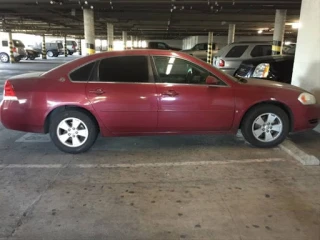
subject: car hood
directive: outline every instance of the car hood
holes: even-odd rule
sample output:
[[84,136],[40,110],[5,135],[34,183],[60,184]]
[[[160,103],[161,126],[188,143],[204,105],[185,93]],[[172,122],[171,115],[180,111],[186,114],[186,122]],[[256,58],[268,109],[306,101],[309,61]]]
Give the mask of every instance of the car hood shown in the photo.
[[279,88],[289,90],[297,91],[301,92],[306,90],[303,90],[303,89],[289,84],[278,82],[266,80],[257,79],[253,78],[248,78],[247,81],[246,85],[257,87],[275,88]]

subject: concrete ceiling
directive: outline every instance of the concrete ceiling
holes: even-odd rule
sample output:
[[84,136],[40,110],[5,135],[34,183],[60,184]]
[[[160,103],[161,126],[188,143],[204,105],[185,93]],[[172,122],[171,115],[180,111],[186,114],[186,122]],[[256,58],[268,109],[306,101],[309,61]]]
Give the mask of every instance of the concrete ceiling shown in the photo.
[[[95,26],[96,36],[106,37],[107,22],[114,23],[115,37],[120,37],[122,31],[128,31],[128,35],[140,36],[146,39],[180,39],[192,35],[205,35],[208,31],[212,31],[217,35],[227,35],[228,23],[236,23],[236,35],[257,35],[257,30],[265,28],[264,34],[271,34],[274,25],[275,9],[287,9],[287,23],[299,20],[301,0],[220,0],[216,1],[210,0],[86,0],[52,0],[0,0],[0,31],[25,32],[39,34],[47,34],[77,36],[83,36],[83,16],[82,9],[93,7],[95,14]],[[292,30],[290,26],[286,26],[286,35],[296,35],[297,30]]]

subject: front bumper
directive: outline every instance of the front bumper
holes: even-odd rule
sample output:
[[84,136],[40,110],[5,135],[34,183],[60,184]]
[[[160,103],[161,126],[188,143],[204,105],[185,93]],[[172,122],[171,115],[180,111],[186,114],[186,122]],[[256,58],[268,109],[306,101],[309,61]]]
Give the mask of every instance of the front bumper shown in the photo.
[[313,104],[315,105],[302,106],[298,108],[294,109],[294,126],[293,131],[295,132],[307,130],[315,128],[319,123],[320,117],[320,104]]

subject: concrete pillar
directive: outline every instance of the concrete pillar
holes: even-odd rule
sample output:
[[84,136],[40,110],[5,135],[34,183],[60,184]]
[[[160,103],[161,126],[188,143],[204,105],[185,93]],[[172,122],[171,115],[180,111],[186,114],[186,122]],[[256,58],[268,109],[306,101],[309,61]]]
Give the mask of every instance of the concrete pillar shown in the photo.
[[136,45],[138,49],[139,47],[139,38],[140,37],[136,36]]
[[273,38],[272,54],[274,55],[278,55],[282,54],[282,48],[285,30],[285,28],[286,14],[287,10],[277,10],[279,9],[276,10],[275,21]]
[[8,36],[9,48],[10,54],[9,59],[10,57],[10,63],[15,63],[15,59],[13,53],[13,46],[12,33],[10,32],[9,31]]
[[213,37],[213,32],[209,32],[208,35],[208,40],[207,55],[207,63],[211,65],[212,65],[212,56],[213,58],[212,53]]
[[300,15],[300,27],[298,33],[295,55],[292,82],[293,85],[301,87],[311,92],[316,96],[318,103],[320,103],[320,35],[319,23],[320,19],[320,6],[319,1],[315,0],[302,0],[301,10]]
[[113,24],[109,23],[107,23],[107,35],[108,47],[108,51],[112,51],[113,49],[114,32],[114,28]]
[[67,37],[65,34],[64,39],[64,56],[67,57],[68,55],[67,42]]
[[122,37],[124,49],[125,51],[127,48],[127,32],[125,31],[122,32]]
[[229,24],[228,35],[228,44],[233,43],[235,38],[235,24]]
[[90,55],[95,53],[95,37],[94,18],[94,13],[92,9],[83,9],[84,26],[85,40],[86,45],[87,55]]
[[77,42],[78,46],[79,55],[82,55],[82,48],[81,43],[81,39],[78,39],[78,44]]
[[134,39],[132,34],[131,37],[131,49],[133,49]]
[[42,59],[47,59],[47,53],[46,46],[45,35],[43,35],[42,38]]

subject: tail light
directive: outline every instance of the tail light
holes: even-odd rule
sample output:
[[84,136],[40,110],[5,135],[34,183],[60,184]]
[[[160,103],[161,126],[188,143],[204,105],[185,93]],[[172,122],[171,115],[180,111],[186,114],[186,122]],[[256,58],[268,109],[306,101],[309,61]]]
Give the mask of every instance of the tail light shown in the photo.
[[3,100],[17,100],[17,98],[13,87],[11,83],[7,80],[4,86]]
[[224,67],[225,65],[225,61],[221,59],[219,61],[219,67]]
[[17,52],[17,51],[16,47],[13,47],[12,50],[13,52]]

